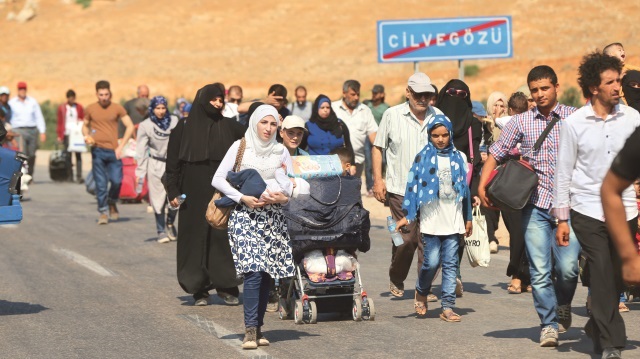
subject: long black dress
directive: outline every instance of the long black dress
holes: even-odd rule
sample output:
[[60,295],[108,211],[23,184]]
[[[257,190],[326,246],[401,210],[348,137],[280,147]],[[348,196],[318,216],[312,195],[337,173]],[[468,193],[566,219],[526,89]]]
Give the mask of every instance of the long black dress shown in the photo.
[[[179,284],[186,292],[198,297],[206,296],[207,291],[214,288],[218,291],[238,296],[238,281],[230,249],[228,236],[226,230],[215,230],[206,222],[205,215],[207,206],[214,192],[211,181],[221,161],[209,160],[190,162],[179,159],[179,154],[185,123],[183,118],[171,133],[168,147],[166,173],[166,184],[168,196],[171,200],[183,193],[187,196],[179,211],[179,239],[177,243],[177,275]],[[215,127],[231,139],[230,143],[244,136],[245,127],[230,119],[224,119]],[[221,134],[209,131],[210,144],[216,144],[213,140]],[[217,151],[227,152],[228,148],[217,148]]]

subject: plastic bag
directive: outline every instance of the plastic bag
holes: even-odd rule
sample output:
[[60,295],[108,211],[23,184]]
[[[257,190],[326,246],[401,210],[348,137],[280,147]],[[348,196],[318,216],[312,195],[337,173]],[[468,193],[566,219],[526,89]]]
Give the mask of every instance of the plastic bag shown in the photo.
[[67,150],[69,152],[86,152],[87,148],[85,143],[84,136],[82,132],[83,122],[79,121],[74,128],[71,129],[69,136],[69,144]]
[[490,262],[490,252],[488,235],[485,216],[483,216],[480,212],[479,206],[473,209],[473,228],[472,235],[465,239],[465,251],[471,266],[475,267],[479,266],[484,267],[488,267]]

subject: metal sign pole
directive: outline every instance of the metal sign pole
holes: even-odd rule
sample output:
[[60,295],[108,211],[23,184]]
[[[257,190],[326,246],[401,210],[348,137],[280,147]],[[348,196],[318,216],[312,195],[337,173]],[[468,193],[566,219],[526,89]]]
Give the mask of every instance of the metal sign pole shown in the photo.
[[418,61],[414,61],[414,73],[420,72],[419,71],[419,63]]
[[458,69],[459,75],[458,75],[460,80],[463,81],[464,81],[464,71],[463,60],[458,60]]

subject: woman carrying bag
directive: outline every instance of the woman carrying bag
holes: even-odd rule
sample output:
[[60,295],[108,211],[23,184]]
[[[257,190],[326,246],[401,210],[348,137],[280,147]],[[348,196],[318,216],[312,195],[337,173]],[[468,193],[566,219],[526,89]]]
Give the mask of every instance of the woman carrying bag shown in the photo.
[[[226,154],[214,176],[212,183],[214,187],[237,204],[230,214],[228,225],[229,240],[237,274],[244,279],[244,311],[245,335],[242,346],[245,349],[254,349],[260,346],[269,345],[269,341],[262,335],[262,327],[268,301],[271,278],[278,279],[292,277],[295,269],[286,222],[280,205],[287,203],[292,193],[268,192],[268,196],[255,197],[244,195],[230,185],[226,180],[228,172],[232,172],[241,141],[236,141]],[[264,180],[274,179],[277,170],[286,166],[286,172],[292,173],[292,161],[288,150],[276,141],[279,119],[278,113],[274,107],[269,105],[260,105],[251,116],[245,136],[246,145],[238,170],[255,169]]]
[[[178,223],[181,238],[177,243],[177,275],[180,286],[188,293],[193,294],[195,305],[202,306],[208,305],[209,290],[216,288],[218,295],[229,305],[238,305],[238,285],[226,231],[212,228],[204,218],[209,203],[214,193],[211,183],[212,178],[230,146],[244,135],[245,127],[233,119],[224,118],[221,112],[224,105],[224,87],[220,84],[211,84],[205,86],[198,91],[191,111],[188,117],[179,121],[171,133],[168,146],[166,170],[166,186],[169,200],[174,207],[180,206]],[[179,206],[178,197],[182,194],[186,194],[186,201]]]

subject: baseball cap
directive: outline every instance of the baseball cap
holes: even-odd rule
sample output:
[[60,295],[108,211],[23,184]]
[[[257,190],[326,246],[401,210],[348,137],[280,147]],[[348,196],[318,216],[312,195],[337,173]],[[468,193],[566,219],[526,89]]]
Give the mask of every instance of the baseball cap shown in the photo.
[[17,87],[19,89],[27,89],[27,86],[26,82],[20,81],[22,82],[18,82]]
[[384,86],[380,84],[375,84],[372,89],[372,93],[384,93]]
[[408,81],[408,85],[413,91],[417,93],[421,93],[428,92],[435,93],[436,91],[431,82],[430,78],[425,74],[421,72],[417,72],[410,77]]
[[298,116],[294,115],[289,115],[283,120],[281,128],[284,129],[300,128],[306,131],[307,131],[306,127],[305,126],[305,120]]
[[486,117],[487,115],[487,113],[485,109],[483,104],[479,101],[472,101],[472,110],[473,114],[474,114],[481,117]]
[[9,95],[10,93],[10,92],[9,88],[5,86],[1,86],[0,89],[0,95],[5,94]]

